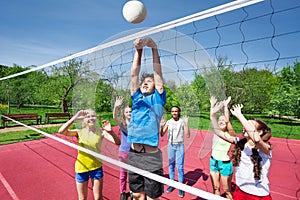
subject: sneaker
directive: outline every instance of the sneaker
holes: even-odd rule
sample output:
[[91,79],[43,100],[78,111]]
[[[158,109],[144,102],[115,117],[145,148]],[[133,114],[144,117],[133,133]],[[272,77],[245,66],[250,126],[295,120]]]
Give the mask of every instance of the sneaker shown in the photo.
[[184,197],[185,193],[184,191],[180,190],[179,191],[179,197],[182,198]]
[[120,200],[127,200],[127,194],[124,192],[120,194]]
[[166,191],[168,193],[169,193],[173,192],[175,188],[174,188],[170,186],[169,186]]

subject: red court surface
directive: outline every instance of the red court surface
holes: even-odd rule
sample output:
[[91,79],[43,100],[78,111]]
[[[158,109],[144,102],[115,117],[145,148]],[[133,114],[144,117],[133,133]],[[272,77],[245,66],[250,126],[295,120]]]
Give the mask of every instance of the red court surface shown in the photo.
[[[0,199],[3,200],[39,200],[43,199],[52,200],[73,200],[77,199],[77,195],[74,176],[74,162],[78,151],[52,139],[47,138],[39,140],[5,145],[0,146]],[[272,138],[271,142],[273,146],[273,159],[271,169],[269,176],[270,182],[271,194],[274,200],[293,200],[300,199],[300,141],[283,139]],[[206,131],[199,131],[193,130],[190,138],[185,141],[186,154],[185,155],[185,174],[186,184],[208,192],[212,192],[211,182],[209,176],[209,161],[211,145],[211,134]],[[115,200],[119,200],[119,168],[108,163],[104,162],[104,190],[103,188],[104,199]],[[102,152],[103,154],[116,159],[118,152],[118,147],[103,141]],[[160,146],[164,156],[165,176],[168,177],[167,158],[166,137],[161,139]],[[182,199],[178,197],[178,189],[169,194],[165,193],[160,199]],[[184,199],[202,200],[202,198],[186,193]],[[93,199],[92,191],[90,187],[88,199]],[[165,185],[165,189],[169,186]]]

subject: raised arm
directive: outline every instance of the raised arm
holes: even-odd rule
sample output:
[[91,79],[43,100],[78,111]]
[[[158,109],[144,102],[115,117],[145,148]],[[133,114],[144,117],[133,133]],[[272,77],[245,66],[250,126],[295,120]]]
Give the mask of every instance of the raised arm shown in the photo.
[[155,42],[150,38],[145,38],[144,41],[144,45],[149,47],[152,49],[153,65],[153,69],[154,77],[155,87],[161,95],[162,92],[163,94],[164,88],[163,79],[161,66],[160,55],[159,57],[157,46]]
[[109,121],[105,120],[102,121],[103,134],[104,138],[113,143],[117,145],[120,145],[121,144],[121,140],[120,139],[115,132],[111,129],[111,125]]
[[229,96],[224,102],[224,112],[226,123],[227,129],[230,135],[233,135],[231,136],[235,135],[235,133],[231,123],[230,117],[230,113],[229,108],[228,106],[231,100],[231,96]]
[[265,153],[265,154],[270,155],[270,148],[269,144],[267,144],[261,139],[260,134],[257,130],[252,120],[247,120],[243,114],[242,115],[242,111],[243,105],[239,104],[238,105],[234,105],[230,111],[241,123],[245,129],[250,138],[255,144],[256,147]]
[[190,130],[188,124],[188,117],[187,116],[183,116],[182,118],[184,125],[184,133],[188,139],[190,136]]
[[211,105],[210,114],[210,118],[213,131],[215,134],[226,141],[227,141],[234,144],[235,142],[235,137],[229,135],[229,133],[221,131],[220,127],[219,127],[216,114],[222,109],[224,105],[224,101],[218,102],[217,101],[217,100],[213,95],[210,100]]
[[119,106],[121,106],[123,102],[124,97],[122,96],[118,97],[117,97],[114,105],[113,116],[113,117],[115,121],[118,125],[119,127],[121,124],[121,120],[118,118]]
[[162,118],[160,122],[160,133],[161,137],[163,137],[168,129],[168,125],[166,124],[166,120],[164,116],[162,116]]
[[64,124],[62,125],[58,131],[58,133],[68,136],[73,136],[78,137],[78,131],[76,130],[69,130],[69,129],[73,123],[77,120],[79,120],[83,119],[86,114],[87,113],[83,110],[80,110],[80,111],[76,113],[73,117]]
[[133,95],[139,88],[139,76],[141,65],[141,60],[144,43],[142,39],[140,38],[139,38],[135,40],[134,45],[136,49],[132,65],[131,72],[131,81],[130,85],[131,95]]

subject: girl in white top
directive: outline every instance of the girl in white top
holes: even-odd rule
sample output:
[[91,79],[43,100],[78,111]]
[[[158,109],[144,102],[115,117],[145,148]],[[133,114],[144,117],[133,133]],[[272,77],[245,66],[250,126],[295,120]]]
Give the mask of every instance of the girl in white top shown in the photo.
[[258,119],[248,120],[245,118],[241,111],[244,105],[236,105],[229,111],[240,121],[243,126],[243,134],[244,138],[242,139],[230,135],[220,130],[216,117],[216,113],[224,106],[224,101],[212,103],[210,116],[213,129],[216,135],[233,144],[235,144],[235,148],[232,154],[232,161],[234,166],[236,166],[236,188],[233,195],[233,199],[237,200],[248,199],[254,200],[259,199],[268,200],[272,199],[270,194],[268,174],[272,158],[272,148],[269,142],[272,135],[271,129],[267,125],[266,123]]
[[[183,183],[184,181],[184,158],[185,154],[184,149],[184,134],[188,139],[190,136],[190,130],[188,126],[188,117],[184,115],[181,119],[180,116],[181,109],[177,106],[172,106],[171,110],[172,118],[166,122],[163,118],[161,125],[163,124],[161,134],[162,137],[168,130],[168,150],[169,172],[169,176],[171,180],[175,180],[175,165],[177,165],[178,177],[178,182]],[[183,198],[185,195],[184,191],[180,190],[178,192],[179,197]],[[176,189],[171,186],[167,188],[166,192],[169,193]]]

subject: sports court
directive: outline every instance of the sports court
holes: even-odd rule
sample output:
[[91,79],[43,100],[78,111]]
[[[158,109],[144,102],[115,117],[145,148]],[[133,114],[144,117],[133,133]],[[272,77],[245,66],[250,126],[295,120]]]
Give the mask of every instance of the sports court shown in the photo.
[[[1,199],[10,200],[24,200],[28,199],[35,200],[42,199],[65,200],[72,200],[77,198],[76,188],[74,178],[74,164],[77,153],[76,150],[49,138],[40,140],[4,145],[0,146],[0,156],[1,160],[0,171],[0,193]],[[271,194],[274,200],[295,200],[300,198],[300,183],[299,179],[300,173],[300,165],[298,161],[300,158],[300,141],[283,139],[272,138],[271,142],[274,147],[272,165],[269,176],[271,184]],[[185,171],[185,184],[189,185],[208,192],[212,191],[209,173],[210,142],[208,137],[206,137],[207,131],[201,131],[193,130],[191,133],[191,138],[186,140],[185,144],[186,148]],[[108,163],[104,162],[104,172],[105,172],[103,193],[105,199],[115,200],[119,198],[118,168]],[[109,143],[103,143],[102,153],[116,159],[118,151],[117,147]],[[164,163],[167,163],[166,138],[161,138],[160,147],[164,154]],[[160,199],[179,199],[177,189],[170,194],[165,193]],[[202,199],[202,198],[186,193],[184,199]],[[89,187],[89,199],[93,199],[92,191]],[[168,170],[166,166],[164,169],[165,176],[168,177]]]
[[[209,161],[211,154],[213,133],[209,132],[210,125],[202,125],[200,120],[202,112],[209,112],[209,96],[216,96],[220,101],[231,95],[233,104],[243,104],[247,114],[257,114],[264,117],[290,116],[295,117],[299,114],[299,51],[300,31],[298,22],[300,5],[296,0],[287,2],[278,0],[242,0],[228,1],[208,6],[182,17],[181,12],[187,5],[182,6],[182,2],[175,4],[169,0],[161,3],[174,4],[179,9],[168,9],[178,14],[171,22],[159,15],[145,17],[129,30],[119,29],[101,42],[99,38],[103,29],[108,32],[103,25],[87,37],[77,36],[74,44],[95,34],[94,47],[82,51],[68,49],[60,52],[54,47],[50,49],[55,55],[49,56],[49,51],[43,50],[42,42],[34,42],[39,53],[31,53],[30,49],[19,48],[28,45],[1,45],[10,47],[15,46],[29,54],[36,54],[42,61],[31,61],[27,55],[24,60],[32,62],[27,67],[3,65],[0,78],[0,113],[10,113],[10,105],[14,104],[15,108],[11,114],[29,114],[33,112],[45,112],[49,109],[57,108],[64,114],[74,114],[76,110],[95,109],[103,117],[105,113],[111,113],[113,102],[118,96],[124,96],[126,100],[122,106],[129,105],[130,95],[131,70],[134,62],[133,56],[136,50],[133,43],[136,39],[150,37],[157,45],[162,67],[163,80],[168,89],[167,104],[164,108],[169,111],[172,105],[180,105],[187,116],[191,117],[193,127],[190,138],[185,140],[185,181],[182,190],[186,191],[184,199],[193,200],[201,200],[208,196],[213,196],[210,175]],[[74,165],[78,148],[76,139],[56,134],[50,135],[43,139],[0,146],[0,200],[38,200],[42,199],[65,200],[77,199]],[[273,158],[269,175],[271,195],[274,200],[300,200],[300,141],[286,138],[298,138],[299,131],[294,131],[290,122],[280,121],[273,130],[278,136],[272,138]],[[103,161],[104,173],[104,184],[103,191],[104,199],[119,200],[119,167],[113,162]],[[104,4],[95,1],[90,7],[78,7],[72,11],[82,10],[94,14],[90,8],[94,8],[99,14],[99,7],[106,8],[109,14],[97,18],[106,19],[105,23],[121,29],[125,21],[116,24],[104,17],[112,16],[119,19],[110,7],[121,8],[122,5],[110,6],[111,2]],[[168,175],[167,137],[160,138],[159,147],[163,151],[164,178],[160,177],[166,188],[172,183]],[[101,154],[109,160],[117,162],[119,147],[103,140]],[[151,51],[146,44],[141,63],[141,73],[152,73],[154,68]],[[77,24],[81,19],[77,19],[70,29],[72,34],[88,31],[92,27],[84,28]],[[169,194],[165,193],[159,199],[179,200],[178,189]],[[67,43],[70,34],[63,37],[63,42],[49,37],[57,32],[46,38],[52,43]],[[164,6],[157,5],[152,2],[148,4],[149,11],[156,6],[163,10],[161,14],[167,13]],[[93,199],[92,188],[90,184],[88,198]],[[63,19],[66,15],[67,5],[60,14]],[[25,112],[18,108],[25,105],[29,108]],[[291,125],[289,130],[280,127],[285,124]],[[198,0],[194,5],[189,3],[190,8],[199,6]],[[149,19],[154,22],[140,26]],[[26,16],[36,12],[24,11]],[[126,19],[130,26],[136,22]],[[17,22],[16,27],[27,23]],[[15,63],[18,56],[12,56]],[[80,26],[80,31],[72,29]],[[21,29],[13,33],[25,32]],[[42,18],[30,16],[38,19],[43,22]],[[10,6],[15,11],[15,4]],[[70,23],[63,22],[63,27]],[[41,52],[48,58],[40,56]],[[14,16],[3,12],[7,16]],[[233,189],[235,180],[233,175]]]

